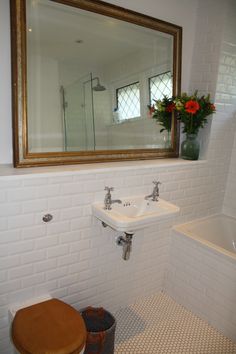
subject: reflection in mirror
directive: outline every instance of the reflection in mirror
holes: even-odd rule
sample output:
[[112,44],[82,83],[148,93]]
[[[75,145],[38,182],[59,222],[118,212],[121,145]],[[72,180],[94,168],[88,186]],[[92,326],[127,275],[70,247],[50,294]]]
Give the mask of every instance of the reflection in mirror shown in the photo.
[[179,129],[175,115],[173,116],[170,131],[163,130],[151,117],[148,106],[165,95],[169,96],[180,94],[182,29],[178,26],[98,0],[10,0],[11,6],[13,120],[14,165],[16,167],[130,160],[148,159],[178,156],[179,136]]
[[150,117],[147,106],[166,95],[171,97],[173,85],[173,36],[159,31],[87,11],[47,0],[26,0],[27,36],[27,94],[28,116],[28,146],[29,152],[36,153],[47,152],[143,149],[152,148],[171,148],[171,133],[166,131],[160,133],[161,127]]

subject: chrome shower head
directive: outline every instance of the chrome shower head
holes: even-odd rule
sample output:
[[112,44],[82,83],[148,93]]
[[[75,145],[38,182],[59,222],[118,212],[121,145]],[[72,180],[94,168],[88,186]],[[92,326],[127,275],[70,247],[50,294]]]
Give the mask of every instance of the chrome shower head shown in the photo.
[[95,78],[93,79],[97,79],[97,85],[93,87],[93,90],[97,92],[105,91],[107,89],[102,85],[100,83],[99,78]]
[[105,91],[107,89],[105,87],[99,84],[97,84],[94,88],[93,86],[93,90],[97,92]]

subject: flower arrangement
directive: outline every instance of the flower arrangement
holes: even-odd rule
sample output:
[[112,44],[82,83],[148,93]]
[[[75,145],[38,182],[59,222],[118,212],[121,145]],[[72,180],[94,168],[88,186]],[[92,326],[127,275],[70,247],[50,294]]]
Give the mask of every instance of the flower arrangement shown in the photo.
[[207,117],[216,111],[214,104],[210,100],[210,95],[198,97],[198,91],[195,91],[194,95],[189,96],[184,92],[180,97],[176,97],[174,101],[178,115],[177,116],[179,120],[183,123],[183,132],[187,134],[197,134],[200,128],[203,128],[207,123]]
[[160,133],[161,133],[166,130],[168,132],[172,131],[171,130],[172,120],[172,113],[175,109],[175,105],[173,99],[166,96],[161,100],[156,100],[154,105],[150,106],[148,106],[150,114],[154,120],[155,119],[161,126]]
[[150,112],[152,113],[152,118],[156,119],[163,128],[159,131],[161,132],[164,130],[170,131],[171,127],[172,116],[172,112],[177,112],[177,119],[183,123],[183,133],[190,134],[197,134],[200,128],[202,128],[206,125],[207,121],[207,116],[215,112],[215,108],[214,104],[210,100],[210,95],[198,97],[198,91],[196,91],[192,96],[188,96],[185,92],[181,96],[173,97],[169,98],[165,96],[162,100],[157,100],[153,106],[149,107]]

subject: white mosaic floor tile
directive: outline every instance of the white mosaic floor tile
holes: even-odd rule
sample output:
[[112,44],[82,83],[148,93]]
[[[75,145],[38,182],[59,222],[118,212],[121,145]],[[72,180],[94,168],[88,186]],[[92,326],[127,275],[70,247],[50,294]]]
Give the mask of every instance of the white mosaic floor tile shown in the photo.
[[115,354],[236,354],[236,343],[234,343],[204,321],[177,303],[164,293],[159,293],[120,310],[116,314],[117,322],[116,337]]

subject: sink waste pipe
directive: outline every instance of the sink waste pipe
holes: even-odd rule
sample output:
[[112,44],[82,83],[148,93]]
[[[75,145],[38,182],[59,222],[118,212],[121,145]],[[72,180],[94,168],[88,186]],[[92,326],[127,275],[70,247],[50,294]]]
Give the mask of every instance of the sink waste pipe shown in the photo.
[[127,233],[125,231],[125,236],[119,236],[116,241],[117,245],[121,246],[123,247],[123,251],[122,258],[125,260],[129,260],[131,251],[132,249],[132,240],[133,234]]

